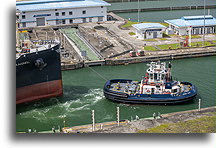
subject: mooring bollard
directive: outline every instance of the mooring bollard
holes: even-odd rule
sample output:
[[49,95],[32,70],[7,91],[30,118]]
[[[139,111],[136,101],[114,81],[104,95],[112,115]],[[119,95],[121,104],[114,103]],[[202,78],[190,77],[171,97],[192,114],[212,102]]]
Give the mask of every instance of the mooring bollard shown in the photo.
[[102,131],[103,127],[103,124],[100,124],[100,128]]
[[119,120],[120,120],[120,116],[119,113],[120,115],[119,111],[119,107],[117,107],[117,119],[118,127],[120,125]]
[[94,110],[92,110],[92,131],[95,131],[95,119]]
[[199,99],[198,111],[201,111],[201,99]]
[[136,115],[136,120],[139,120],[139,116]]
[[133,121],[133,117],[131,115],[131,123]]
[[153,116],[153,118],[156,119],[156,113],[154,111]]

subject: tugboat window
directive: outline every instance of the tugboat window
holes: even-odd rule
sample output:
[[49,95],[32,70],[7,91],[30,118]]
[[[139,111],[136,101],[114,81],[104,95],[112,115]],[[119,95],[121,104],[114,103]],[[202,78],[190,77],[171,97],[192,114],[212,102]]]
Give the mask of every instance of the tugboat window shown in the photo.
[[153,74],[150,74],[150,79],[153,79]]
[[154,73],[154,80],[157,80],[157,73]]

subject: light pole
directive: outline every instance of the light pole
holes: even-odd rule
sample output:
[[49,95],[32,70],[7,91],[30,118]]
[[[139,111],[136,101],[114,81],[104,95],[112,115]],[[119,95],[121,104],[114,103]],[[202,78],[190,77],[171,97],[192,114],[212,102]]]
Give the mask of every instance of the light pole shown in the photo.
[[203,40],[202,45],[204,48],[205,44],[205,9],[206,1],[204,0],[204,21],[203,34]]

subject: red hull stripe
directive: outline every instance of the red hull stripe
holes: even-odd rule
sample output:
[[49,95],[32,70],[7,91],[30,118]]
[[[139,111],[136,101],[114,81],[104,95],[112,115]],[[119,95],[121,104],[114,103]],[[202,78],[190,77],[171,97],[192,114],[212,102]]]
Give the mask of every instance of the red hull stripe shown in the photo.
[[53,81],[45,82],[28,86],[26,86],[19,88],[16,89],[16,104],[20,104],[22,103],[29,102],[42,99],[53,97],[60,96],[63,94],[62,80],[55,80]]

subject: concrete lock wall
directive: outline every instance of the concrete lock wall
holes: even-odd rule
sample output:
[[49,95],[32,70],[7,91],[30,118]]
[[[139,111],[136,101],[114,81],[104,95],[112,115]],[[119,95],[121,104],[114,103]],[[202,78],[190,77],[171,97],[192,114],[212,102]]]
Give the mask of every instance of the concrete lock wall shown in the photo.
[[[33,27],[37,26],[36,18],[45,18],[45,26],[55,25],[66,24],[71,24],[70,21],[71,18],[73,21],[72,23],[94,22],[102,21],[106,21],[107,19],[107,7],[103,7],[99,6],[100,7],[96,7],[76,8],[51,10],[29,11],[28,11],[19,15],[19,19],[21,23],[20,27]],[[63,16],[62,17],[62,12],[65,12],[65,15]],[[72,11],[72,15],[69,15],[69,12]],[[22,15],[25,15],[25,19],[22,18]],[[56,13],[59,13],[59,16],[56,16]],[[83,15],[83,11],[86,11],[85,15],[84,13]],[[65,22],[64,24],[62,20],[66,21]],[[82,18],[86,18],[85,20]],[[58,24],[57,22],[56,20],[58,20]]]

